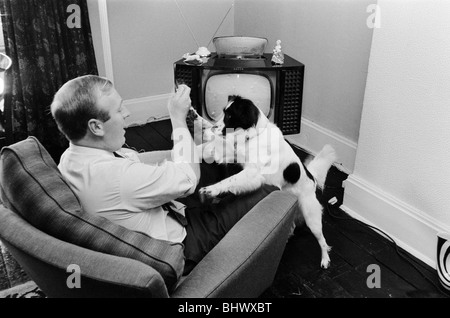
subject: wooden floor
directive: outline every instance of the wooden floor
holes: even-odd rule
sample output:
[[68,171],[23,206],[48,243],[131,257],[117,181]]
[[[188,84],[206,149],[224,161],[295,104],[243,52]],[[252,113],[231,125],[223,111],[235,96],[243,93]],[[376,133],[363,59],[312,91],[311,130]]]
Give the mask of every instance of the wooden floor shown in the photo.
[[[273,298],[284,297],[313,298],[436,298],[448,297],[440,288],[436,271],[398,247],[391,241],[372,229],[350,217],[338,207],[342,202],[342,191],[333,188],[327,190],[324,195],[323,233],[332,249],[330,253],[331,267],[325,270],[320,268],[320,249],[316,240],[308,228],[296,229],[296,235],[288,242],[273,285],[264,293],[263,297]],[[327,206],[327,200],[333,197],[340,198],[335,206]],[[379,276],[378,284],[374,286],[375,278],[374,264]],[[327,178],[336,181],[339,173],[332,174]]]
[[[383,236],[346,215],[339,207],[342,203],[343,195],[342,181],[348,176],[332,166],[328,175],[326,188],[321,197],[324,206],[323,231],[328,243],[332,248],[330,253],[331,267],[325,270],[320,268],[320,247],[307,227],[296,229],[295,234],[287,244],[273,284],[261,297],[266,298],[373,298],[409,298],[448,297],[440,288],[436,271],[399,248],[400,255],[397,252],[396,246]],[[171,130],[170,121],[161,121],[138,127],[129,128],[126,135],[128,145],[138,150],[158,150],[169,149],[173,146],[170,137]],[[370,266],[374,264],[379,267],[379,287],[369,288],[367,282],[372,283],[377,282],[374,276],[375,272]],[[307,155],[303,150],[293,146],[299,157],[304,159]],[[327,201],[334,196],[338,202],[332,206]],[[400,256],[405,254],[406,260]]]

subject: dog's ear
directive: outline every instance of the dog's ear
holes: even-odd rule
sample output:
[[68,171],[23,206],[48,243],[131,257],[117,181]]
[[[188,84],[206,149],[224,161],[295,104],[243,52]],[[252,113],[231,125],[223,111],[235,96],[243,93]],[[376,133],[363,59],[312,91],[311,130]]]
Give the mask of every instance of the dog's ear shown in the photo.
[[233,102],[237,100],[237,99],[241,99],[242,98],[238,95],[229,95],[228,98],[228,102]]

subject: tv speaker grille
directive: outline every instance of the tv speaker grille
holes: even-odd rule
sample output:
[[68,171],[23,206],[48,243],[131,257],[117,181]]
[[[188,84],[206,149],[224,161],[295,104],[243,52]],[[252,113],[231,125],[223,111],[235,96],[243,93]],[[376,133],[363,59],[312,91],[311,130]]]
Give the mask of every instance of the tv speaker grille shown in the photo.
[[284,70],[282,77],[282,85],[280,86],[283,91],[281,95],[278,125],[283,133],[284,134],[293,134],[300,133],[301,110],[302,100],[303,78],[303,69]]
[[179,84],[185,84],[190,87],[192,87],[193,79],[192,69],[188,68],[178,67],[176,67],[175,72],[175,79],[178,85]]

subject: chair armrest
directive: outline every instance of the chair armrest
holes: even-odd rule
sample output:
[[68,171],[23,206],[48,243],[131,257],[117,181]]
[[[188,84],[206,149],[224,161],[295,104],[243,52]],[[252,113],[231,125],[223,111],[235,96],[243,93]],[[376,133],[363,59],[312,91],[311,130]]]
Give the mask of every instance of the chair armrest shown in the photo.
[[297,198],[289,193],[275,190],[253,207],[226,235],[204,258],[193,270],[177,287],[171,297],[194,297],[198,298],[213,297],[227,298],[234,297],[259,297],[272,283],[287,241],[294,219],[294,215],[299,212]]
[[[19,216],[0,205],[0,238],[10,252],[29,276],[43,291],[49,297],[160,297],[168,297],[168,293],[161,275],[153,268],[136,260],[105,254],[74,245],[49,236],[45,233],[33,227]],[[67,270],[70,264],[77,265],[80,271],[79,288],[69,288],[66,281],[76,282],[76,278],[70,279],[73,270]]]

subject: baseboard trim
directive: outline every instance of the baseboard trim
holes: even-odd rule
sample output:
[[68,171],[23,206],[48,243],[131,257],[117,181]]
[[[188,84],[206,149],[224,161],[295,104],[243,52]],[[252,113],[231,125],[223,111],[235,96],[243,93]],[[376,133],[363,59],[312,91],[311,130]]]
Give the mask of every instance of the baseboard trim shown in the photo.
[[335,166],[347,174],[351,174],[353,171],[356,154],[357,144],[350,140],[311,121],[302,117],[301,122],[301,130],[300,134],[290,135],[285,136],[286,140],[315,155],[320,151],[325,144],[329,144],[335,148],[338,156],[338,161]]
[[449,233],[450,229],[444,224],[428,216],[424,213],[402,201],[385,192],[359,177],[350,175],[345,182],[344,202],[341,208],[351,216],[366,223],[376,227],[385,232],[395,240],[396,244],[419,259],[433,268],[436,268],[437,232],[445,232]]
[[130,111],[130,116],[126,118],[125,123],[127,128],[128,127],[144,125],[150,122],[166,119],[170,118],[168,113],[167,104],[172,94],[164,94],[144,97],[140,98],[124,100],[123,105]]

